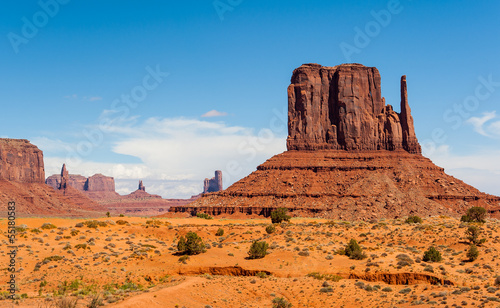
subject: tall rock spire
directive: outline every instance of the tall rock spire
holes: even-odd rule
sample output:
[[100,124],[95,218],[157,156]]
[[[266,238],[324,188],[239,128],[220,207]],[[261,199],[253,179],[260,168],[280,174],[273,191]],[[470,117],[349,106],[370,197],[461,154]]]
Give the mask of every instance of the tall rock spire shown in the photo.
[[400,121],[402,130],[402,134],[403,148],[407,151],[411,153],[421,153],[421,148],[416,137],[414,129],[413,119],[411,115],[411,110],[408,102],[406,77],[404,74],[401,78],[401,106]]
[[66,168],[65,164],[63,164],[61,172],[61,181],[59,189],[63,190],[67,188],[68,184],[69,176],[69,174]]

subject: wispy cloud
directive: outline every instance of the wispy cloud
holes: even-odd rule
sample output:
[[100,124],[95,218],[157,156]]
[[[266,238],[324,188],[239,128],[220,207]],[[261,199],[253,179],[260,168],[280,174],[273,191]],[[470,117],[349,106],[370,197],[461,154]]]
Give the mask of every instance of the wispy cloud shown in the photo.
[[218,117],[227,116],[228,114],[229,113],[223,112],[222,112],[215,110],[211,110],[202,115],[201,117]]
[[[474,131],[484,136],[488,137],[495,138],[500,136],[500,122],[499,118],[496,114],[496,111],[489,112],[485,112],[481,117],[471,117],[465,122],[472,125]],[[491,121],[496,119],[498,121]]]

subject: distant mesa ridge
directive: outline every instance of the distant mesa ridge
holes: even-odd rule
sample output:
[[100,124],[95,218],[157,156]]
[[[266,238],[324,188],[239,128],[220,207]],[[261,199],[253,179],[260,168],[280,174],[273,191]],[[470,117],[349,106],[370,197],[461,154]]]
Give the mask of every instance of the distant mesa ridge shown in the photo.
[[412,215],[430,216],[435,215],[458,216],[472,206],[484,206],[493,216],[500,217],[500,197],[486,194],[445,173],[443,168],[437,166],[421,155],[421,149],[415,134],[412,115],[408,101],[406,76],[402,76],[400,82],[401,89],[400,112],[395,112],[381,95],[381,77],[376,67],[366,67],[360,64],[344,64],[328,68],[317,64],[304,64],[293,71],[290,85],[288,89],[288,126],[287,151],[272,157],[258,167],[256,171],[222,191],[204,195],[186,206],[172,207],[170,211],[194,214],[201,212],[213,215],[242,213],[269,216],[272,210],[278,207],[287,207],[292,215],[309,216],[351,220],[367,220],[381,218],[394,218]]
[[82,192],[115,192],[115,185],[114,178],[112,177],[105,176],[101,174],[96,174],[87,178],[85,176],[69,174],[64,163],[61,170],[61,174],[57,174],[49,176],[46,180],[45,183],[55,189],[64,189],[70,186]]

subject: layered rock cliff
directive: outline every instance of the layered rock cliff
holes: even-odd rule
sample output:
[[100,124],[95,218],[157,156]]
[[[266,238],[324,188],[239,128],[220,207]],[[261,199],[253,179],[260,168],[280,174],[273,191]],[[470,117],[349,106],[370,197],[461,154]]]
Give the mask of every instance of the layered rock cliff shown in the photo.
[[371,150],[392,150],[403,149],[411,153],[421,153],[421,149],[416,138],[413,127],[413,120],[407,99],[406,84],[406,76],[401,77],[401,113],[395,112],[391,105],[386,105],[385,100],[381,95],[381,78],[378,70],[374,67],[366,67],[360,64],[345,64],[333,67],[323,67],[317,64],[306,64],[294,70],[288,90],[288,125],[289,135],[287,139],[287,150],[309,150],[326,149],[356,151]]
[[45,175],[43,157],[43,152],[27,140],[23,139],[12,139],[0,138],[0,178],[9,181],[14,181],[22,183],[44,183]]

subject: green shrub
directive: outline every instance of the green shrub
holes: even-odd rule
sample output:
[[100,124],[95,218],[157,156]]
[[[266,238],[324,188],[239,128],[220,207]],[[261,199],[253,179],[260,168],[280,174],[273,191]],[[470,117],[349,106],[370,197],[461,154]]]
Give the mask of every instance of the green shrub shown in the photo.
[[480,230],[477,226],[469,226],[465,233],[466,233],[466,236],[470,243],[470,244],[474,245],[478,245],[480,244],[482,240],[479,240]]
[[224,230],[221,228],[219,228],[216,233],[216,236],[223,236],[224,234]]
[[274,225],[270,225],[268,226],[267,226],[265,230],[266,232],[266,233],[270,234],[274,233],[276,229]]
[[84,249],[84,250],[88,248],[89,249],[91,248],[87,246],[88,245],[84,243],[82,244],[78,244],[73,247],[78,250],[79,249]]
[[422,223],[422,219],[418,216],[414,215],[416,216],[410,216],[406,219],[405,223],[411,224],[412,223]]
[[63,257],[61,256],[56,255],[48,257],[47,257],[43,259],[42,263],[47,263],[51,261],[59,261],[63,259]]
[[250,259],[255,259],[264,258],[267,253],[267,250],[269,246],[267,242],[263,241],[254,241],[251,246],[248,253]]
[[110,217],[110,212],[108,212],[110,211],[106,212],[106,216],[109,217]]
[[188,261],[189,257],[188,255],[183,255],[185,256],[181,256],[178,260],[180,262],[184,264],[187,264],[187,259]]
[[283,221],[289,221],[291,217],[287,215],[288,209],[284,208],[279,208],[271,212],[271,220],[273,224],[276,223],[280,223]]
[[118,220],[117,219],[116,224],[121,225],[126,225],[128,222],[124,220]]
[[427,251],[424,252],[423,261],[427,262],[429,261],[434,262],[438,262],[442,260],[442,258],[440,252],[435,249],[434,247],[430,247]]
[[124,214],[120,214],[119,217],[124,217]]
[[182,236],[181,237],[178,242],[177,247],[179,252],[185,254],[189,255],[193,255],[202,253],[206,251],[205,246],[202,239],[194,232],[191,231],[187,233],[186,237]]
[[41,227],[41,229],[53,229],[57,228],[54,224],[50,223],[44,223]]
[[472,244],[471,246],[470,244],[469,250],[468,250],[466,255],[469,259],[471,262],[477,259],[479,255],[479,252],[476,246]]
[[482,223],[485,222],[486,214],[486,209],[482,207],[472,207],[467,210],[466,215],[462,216],[461,221],[466,222],[478,222]]
[[288,302],[285,298],[281,297],[277,297],[272,300],[273,305],[272,308],[288,308],[292,307],[292,304]]
[[205,213],[199,212],[200,213],[196,213],[196,217],[206,219],[213,219],[213,217]]
[[345,255],[347,255],[350,259],[354,259],[359,260],[363,259],[367,257],[365,254],[364,255],[361,248],[355,239],[351,239],[344,250]]
[[101,221],[93,220],[90,220],[83,222],[83,225],[87,226],[89,228],[106,227],[107,225],[107,223]]

